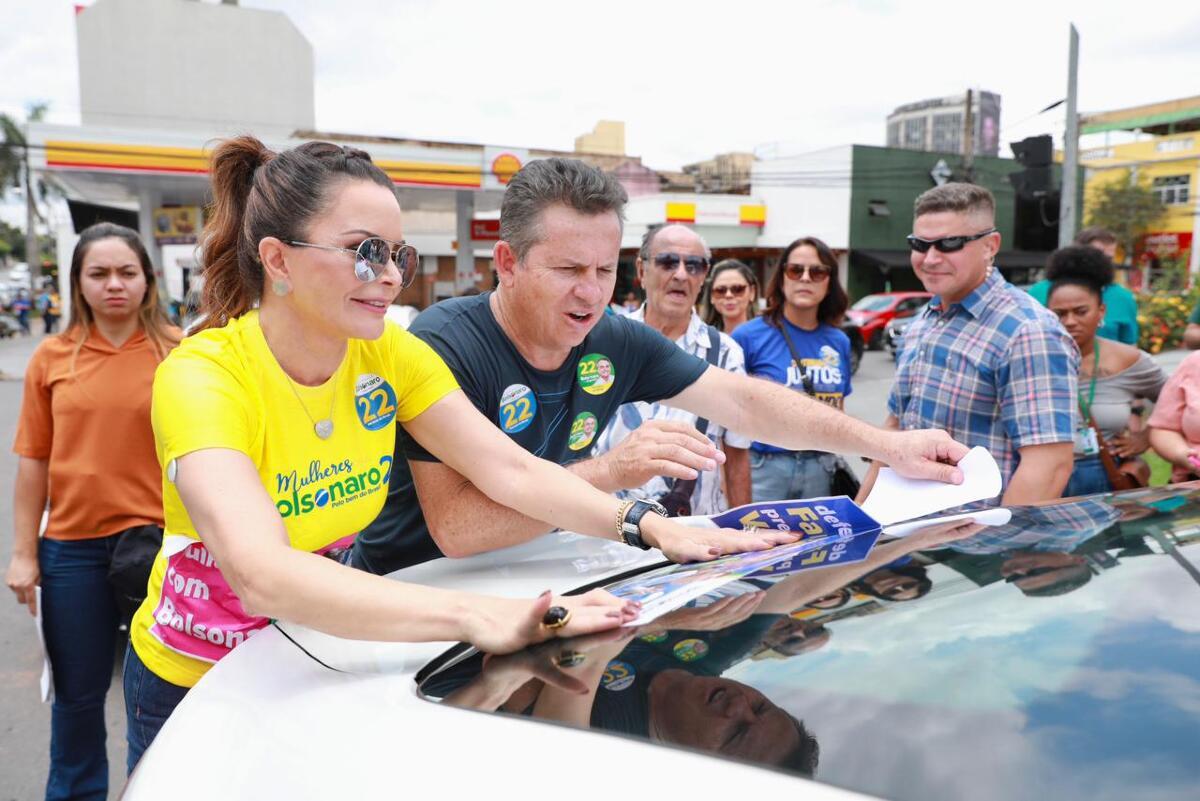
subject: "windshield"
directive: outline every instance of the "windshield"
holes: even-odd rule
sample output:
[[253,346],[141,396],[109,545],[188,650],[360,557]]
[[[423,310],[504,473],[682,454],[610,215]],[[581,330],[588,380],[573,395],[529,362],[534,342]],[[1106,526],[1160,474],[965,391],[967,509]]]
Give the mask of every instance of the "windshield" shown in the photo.
[[421,691],[443,702],[594,729],[746,761],[893,799],[1193,799],[1200,773],[1193,751],[1200,726],[1200,573],[1188,557],[1200,538],[1200,490],[1152,491],[1015,510],[1013,521],[964,539],[947,539],[944,529],[927,529],[875,546],[864,561],[812,570],[786,563],[735,581],[638,630],[571,642],[551,642],[517,655],[491,658],[483,671],[478,654],[427,678]]
[[884,311],[891,307],[895,301],[894,296],[882,295],[869,295],[862,298],[853,304],[851,309],[861,311]]

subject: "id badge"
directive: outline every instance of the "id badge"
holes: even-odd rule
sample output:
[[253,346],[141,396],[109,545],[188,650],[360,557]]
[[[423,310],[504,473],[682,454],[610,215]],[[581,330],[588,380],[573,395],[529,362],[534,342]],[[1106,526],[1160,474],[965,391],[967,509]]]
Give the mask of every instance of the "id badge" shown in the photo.
[[1087,426],[1076,430],[1074,437],[1074,454],[1077,456],[1093,456],[1099,454],[1099,444],[1096,430],[1091,426]]

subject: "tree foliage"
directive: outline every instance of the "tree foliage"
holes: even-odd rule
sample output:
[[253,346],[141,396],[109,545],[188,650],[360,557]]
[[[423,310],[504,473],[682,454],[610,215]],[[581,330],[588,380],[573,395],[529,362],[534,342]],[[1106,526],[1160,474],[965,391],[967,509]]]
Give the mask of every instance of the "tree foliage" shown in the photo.
[[1089,198],[1087,219],[1088,225],[1106,228],[1115,235],[1127,256],[1133,253],[1137,238],[1148,231],[1151,225],[1165,213],[1166,208],[1158,196],[1143,182],[1130,180],[1127,172],[1123,180],[1113,180],[1094,187]]
[[0,197],[10,189],[21,185],[25,145],[25,138],[19,122],[8,114],[0,113]]

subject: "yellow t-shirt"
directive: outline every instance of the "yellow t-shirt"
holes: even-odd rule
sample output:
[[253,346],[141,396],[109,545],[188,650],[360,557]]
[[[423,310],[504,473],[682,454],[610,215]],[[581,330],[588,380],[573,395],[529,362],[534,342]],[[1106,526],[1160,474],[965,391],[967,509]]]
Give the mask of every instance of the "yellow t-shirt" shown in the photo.
[[[159,365],[153,386],[152,419],[158,458],[164,469],[165,540],[151,573],[147,598],[133,618],[131,638],[137,654],[151,671],[175,685],[190,687],[221,657],[269,623],[265,618],[248,616],[199,537],[171,479],[174,459],[204,448],[226,448],[245,453],[257,467],[262,483],[283,519],[292,547],[317,553],[345,545],[378,515],[386,496],[394,451],[396,423],[413,419],[458,386],[442,359],[425,343],[390,322],[377,341],[350,340],[344,362],[325,384],[311,388],[291,383],[270,352],[255,310],[223,326],[187,338]],[[332,407],[333,434],[323,441],[316,435],[312,421],[325,419]]]

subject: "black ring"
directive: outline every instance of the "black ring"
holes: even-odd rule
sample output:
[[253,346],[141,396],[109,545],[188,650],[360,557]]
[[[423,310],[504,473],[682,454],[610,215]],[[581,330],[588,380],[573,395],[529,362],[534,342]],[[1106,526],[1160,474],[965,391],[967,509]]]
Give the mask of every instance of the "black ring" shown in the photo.
[[569,609],[561,606],[552,606],[547,610],[542,619],[542,625],[550,629],[561,629],[567,625],[571,617],[571,613]]

